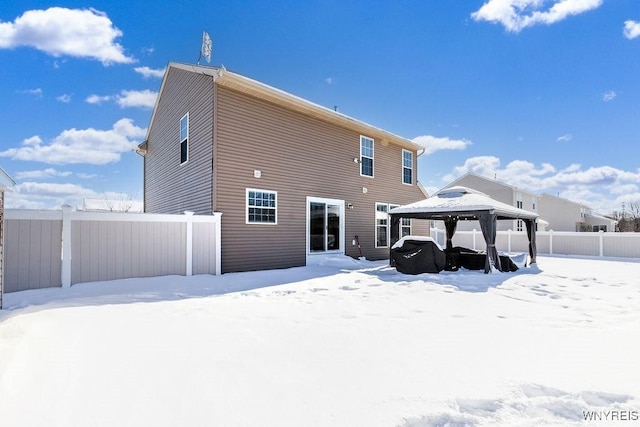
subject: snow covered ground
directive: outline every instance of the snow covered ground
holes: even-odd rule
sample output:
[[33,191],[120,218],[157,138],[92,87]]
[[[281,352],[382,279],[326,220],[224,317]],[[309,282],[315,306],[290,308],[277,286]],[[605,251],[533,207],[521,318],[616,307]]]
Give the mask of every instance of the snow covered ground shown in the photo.
[[0,311],[0,425],[9,426],[350,426],[603,425],[640,425],[640,262],[540,257],[537,268],[487,275],[474,271],[404,276],[382,262],[355,261],[348,258],[330,258],[320,266],[218,276],[166,277],[83,284],[67,288],[5,294],[5,310]]

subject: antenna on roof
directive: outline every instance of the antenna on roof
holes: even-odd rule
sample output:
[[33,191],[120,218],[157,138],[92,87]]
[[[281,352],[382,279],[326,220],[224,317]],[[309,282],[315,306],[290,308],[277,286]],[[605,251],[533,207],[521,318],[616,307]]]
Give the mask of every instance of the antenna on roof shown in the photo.
[[203,31],[202,45],[201,48],[199,57],[196,65],[200,65],[200,59],[204,57],[208,64],[211,60],[212,46],[212,41],[209,35],[206,31]]

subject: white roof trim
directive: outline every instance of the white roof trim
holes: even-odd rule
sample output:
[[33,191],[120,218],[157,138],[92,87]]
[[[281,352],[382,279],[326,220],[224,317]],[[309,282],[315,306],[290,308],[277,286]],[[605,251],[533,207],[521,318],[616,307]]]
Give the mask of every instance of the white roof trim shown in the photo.
[[14,180],[1,168],[0,169],[0,189],[3,190],[7,190],[11,191],[12,187],[16,184]]
[[458,186],[441,190],[432,197],[427,199],[403,206],[398,207],[390,210],[390,214],[413,214],[426,213],[443,214],[450,213],[454,216],[456,213],[489,211],[495,213],[500,216],[506,216],[515,219],[534,219],[538,217],[536,213],[515,207],[498,201],[491,198],[485,194],[478,191],[463,187]]

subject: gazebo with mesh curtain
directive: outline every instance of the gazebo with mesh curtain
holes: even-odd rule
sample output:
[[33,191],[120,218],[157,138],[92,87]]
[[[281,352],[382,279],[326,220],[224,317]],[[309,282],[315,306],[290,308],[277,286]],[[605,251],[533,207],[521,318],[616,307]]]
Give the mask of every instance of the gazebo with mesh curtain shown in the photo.
[[494,270],[502,271],[500,260],[495,245],[497,230],[496,224],[497,220],[508,220],[521,219],[526,225],[527,234],[529,241],[529,254],[531,263],[536,263],[536,247],[535,230],[538,214],[506,204],[493,199],[481,192],[464,187],[457,186],[445,189],[440,191],[430,198],[410,204],[398,207],[390,210],[391,228],[391,246],[399,240],[399,225],[402,218],[409,218],[439,220],[444,221],[446,232],[446,249],[452,249],[452,238],[454,234],[459,220],[478,220],[486,243],[486,258],[484,272],[488,273]]

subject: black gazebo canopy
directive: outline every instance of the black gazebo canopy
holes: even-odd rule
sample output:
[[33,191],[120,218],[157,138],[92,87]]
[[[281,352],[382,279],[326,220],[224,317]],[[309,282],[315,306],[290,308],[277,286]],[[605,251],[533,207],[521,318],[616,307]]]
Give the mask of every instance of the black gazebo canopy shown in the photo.
[[478,220],[486,243],[486,249],[485,273],[490,273],[493,268],[503,272],[495,245],[497,228],[497,220],[505,220],[521,219],[526,225],[527,234],[529,241],[529,252],[531,263],[536,263],[535,224],[539,215],[495,200],[483,193],[464,187],[452,187],[440,191],[430,198],[407,205],[395,208],[390,211],[391,225],[391,246],[399,240],[399,223],[402,218],[430,219],[444,221],[447,239],[446,244],[447,249],[452,249],[452,238],[454,234],[459,220]]

